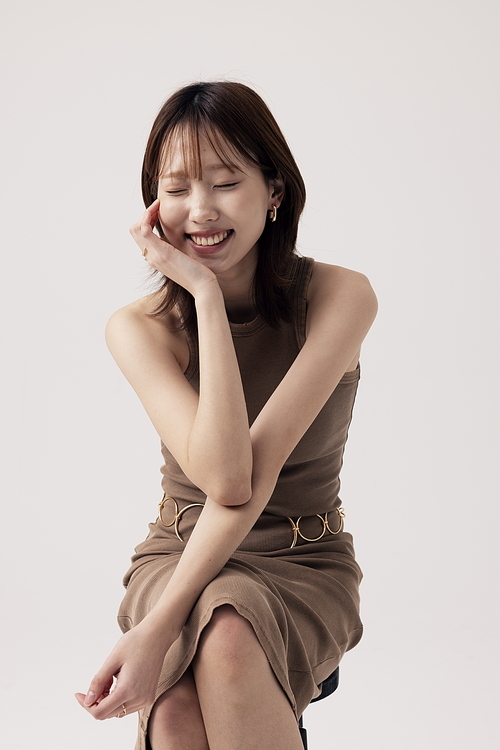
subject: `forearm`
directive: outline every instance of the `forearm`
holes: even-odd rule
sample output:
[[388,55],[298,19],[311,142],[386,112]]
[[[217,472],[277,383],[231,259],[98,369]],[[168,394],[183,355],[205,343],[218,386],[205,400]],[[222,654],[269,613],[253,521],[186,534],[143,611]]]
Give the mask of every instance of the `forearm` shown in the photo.
[[239,504],[247,501],[251,493],[252,456],[247,413],[241,379],[222,294],[216,275],[207,267],[158,237],[153,230],[160,218],[160,201],[156,199],[130,231],[151,266],[189,292],[195,300],[199,335],[200,388],[198,396],[185,379],[181,364],[185,359],[181,350],[186,346],[185,335],[176,330],[177,314],[153,319],[147,305],[114,314],[107,328],[107,341],[114,356],[125,375],[136,391],[160,436],[190,480],[215,501],[224,504]]
[[[230,505],[246,502],[251,495],[252,452],[246,405],[239,369],[220,287],[215,283],[206,287],[195,298],[198,322],[199,348],[199,400],[195,418],[190,432],[188,444],[188,464],[195,467],[191,479],[218,503]],[[201,481],[196,481],[197,475]]]
[[[124,634],[90,684],[87,694],[77,694],[77,700],[96,718],[101,719],[115,717],[119,708],[125,704],[129,713],[154,702],[160,672],[165,655],[180,633],[196,601],[203,590],[218,573],[250,530],[266,504],[275,482],[261,481],[257,478],[255,483],[258,488],[248,503],[234,507],[222,506],[208,499],[171,579],[154,608],[139,624]],[[114,689],[110,688],[117,677]]]
[[177,567],[159,600],[144,622],[143,626],[158,632],[173,630],[179,633],[201,592],[217,575],[249,532],[264,509],[274,488],[276,479],[263,478],[255,483],[256,488],[250,500],[246,504],[233,507],[221,506],[208,498],[183,552]]

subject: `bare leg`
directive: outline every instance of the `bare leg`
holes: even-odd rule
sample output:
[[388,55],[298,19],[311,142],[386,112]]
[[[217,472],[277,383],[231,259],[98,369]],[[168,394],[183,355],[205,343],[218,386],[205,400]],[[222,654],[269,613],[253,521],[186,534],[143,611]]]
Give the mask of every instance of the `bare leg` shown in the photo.
[[296,719],[289,702],[273,673],[266,656],[250,624],[228,604],[216,609],[210,622],[203,632],[193,666],[197,691],[210,750],[304,750]]
[[148,737],[152,750],[209,750],[197,693],[191,669],[188,670],[181,679],[169,690],[162,695],[155,704],[149,720],[148,729]]

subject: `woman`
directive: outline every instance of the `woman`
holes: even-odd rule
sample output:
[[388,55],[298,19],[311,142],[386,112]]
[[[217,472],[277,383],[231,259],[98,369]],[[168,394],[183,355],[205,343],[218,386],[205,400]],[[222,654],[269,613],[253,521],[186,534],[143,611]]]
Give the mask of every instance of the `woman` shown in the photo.
[[124,634],[91,683],[87,695],[77,694],[78,701],[98,720],[140,711],[138,750],[208,750],[302,750],[297,718],[344,655],[362,636],[358,610],[358,587],[361,575],[354,558],[351,535],[344,531],[338,478],[358,380],[360,347],[376,313],[376,300],[367,279],[362,274],[299,257],[295,251],[297,227],[306,196],[302,178],[276,122],[259,96],[241,83],[196,83],[179,90],[164,104],[153,126],[143,164],[143,195],[148,208],[131,232],[148,264],[165,277],[162,289],[116,312],[107,326],[107,341],[113,356],[140,398],[162,440],[164,498],[147,540],[138,546],[125,580],[127,592],[118,617]]

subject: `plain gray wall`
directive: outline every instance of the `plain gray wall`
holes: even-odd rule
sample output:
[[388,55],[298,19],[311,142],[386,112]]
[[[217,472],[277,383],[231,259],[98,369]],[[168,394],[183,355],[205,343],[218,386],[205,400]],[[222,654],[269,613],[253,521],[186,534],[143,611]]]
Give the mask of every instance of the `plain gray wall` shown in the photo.
[[160,500],[159,442],[137,400],[104,348],[103,327],[115,309],[148,292],[146,267],[127,231],[142,211],[138,177],[146,136],[160,104],[175,87],[196,79],[227,77],[253,85],[272,108],[298,160],[308,187],[308,205],[300,230],[301,253],[366,272],[380,297],[380,314],[364,348],[360,391],[346,454],[342,496],[365,576],[363,587],[364,640],[343,662],[341,690],[330,699],[306,711],[312,750],[435,750],[498,746],[495,653],[498,660],[498,586],[494,556],[498,547],[498,483],[493,473],[498,455],[498,320],[499,77],[499,4],[493,0],[310,0],[302,2],[255,0],[251,3],[84,0],[4,1],[0,28],[3,69],[2,166],[2,397],[3,563],[2,747],[27,750],[125,750],[134,746],[135,718],[97,723],[81,710],[71,694],[85,687],[120,634],[114,619],[122,593],[120,579]]

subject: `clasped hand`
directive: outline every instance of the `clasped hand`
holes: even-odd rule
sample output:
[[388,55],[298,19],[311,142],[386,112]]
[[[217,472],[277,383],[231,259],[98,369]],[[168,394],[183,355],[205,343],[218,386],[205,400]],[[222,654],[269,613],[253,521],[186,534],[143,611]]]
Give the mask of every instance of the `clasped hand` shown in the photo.
[[177,636],[164,634],[147,628],[142,623],[123,635],[90,684],[87,694],[75,693],[76,700],[96,719],[101,720],[124,715],[123,706],[129,714],[154,703],[156,690],[165,655]]

